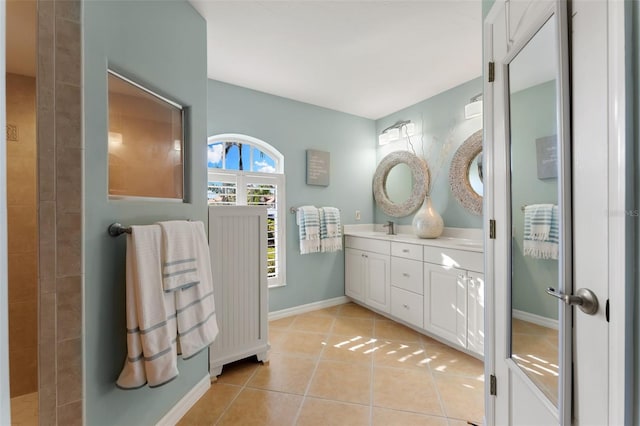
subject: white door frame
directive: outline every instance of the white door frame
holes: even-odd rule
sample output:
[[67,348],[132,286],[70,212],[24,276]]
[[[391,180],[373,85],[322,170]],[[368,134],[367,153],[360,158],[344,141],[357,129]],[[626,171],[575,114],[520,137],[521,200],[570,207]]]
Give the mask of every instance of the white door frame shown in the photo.
[[[607,0],[608,80],[608,176],[607,180],[609,213],[608,220],[608,269],[610,312],[609,335],[609,365],[608,414],[609,424],[616,425],[630,421],[633,414],[625,402],[631,395],[633,375],[633,358],[630,353],[632,328],[627,326],[627,319],[632,312],[631,283],[627,284],[627,238],[626,213],[629,209],[627,197],[628,171],[632,170],[629,164],[626,129],[626,52],[629,39],[626,33],[624,1]],[[493,285],[485,285],[485,298],[488,308],[485,312],[486,341],[485,346],[485,424],[495,425],[495,399],[489,392],[490,383],[489,376],[495,374],[495,299]],[[485,213],[485,247],[487,251],[493,250],[493,241],[489,237],[489,219],[495,217],[494,206],[488,203],[486,197],[483,208]],[[483,29],[484,51],[483,68],[493,59],[491,27],[485,23]],[[493,115],[493,85],[485,78],[483,83],[484,89],[484,110],[488,117]],[[494,140],[493,126],[484,126],[484,141]],[[495,264],[485,259],[485,272],[490,276],[494,276]],[[486,174],[485,185],[494,190],[495,183],[493,174]],[[493,156],[485,156],[486,170],[494,170]],[[493,148],[485,144],[484,149],[488,150]]]
[[631,421],[633,413],[625,411],[625,401],[629,395],[632,384],[633,372],[633,359],[627,351],[627,345],[631,346],[631,328],[627,329],[626,324],[627,317],[632,314],[627,304],[633,303],[630,292],[627,288],[626,279],[628,265],[626,264],[627,250],[626,244],[627,236],[626,218],[627,204],[627,171],[633,171],[627,164],[631,157],[627,155],[626,114],[626,46],[627,40],[625,21],[625,1],[608,0],[608,9],[608,111],[609,133],[608,137],[609,165],[608,193],[609,199],[609,291],[610,309],[609,380],[609,425],[626,424],[624,420]]
[[[7,246],[7,217],[6,194],[6,184],[2,184],[0,188],[0,424],[11,424],[10,407],[9,369],[8,306]],[[6,87],[5,83],[6,77],[6,52],[5,48],[6,40],[5,22],[6,2],[2,1],[0,7],[0,54],[0,129],[6,130]],[[0,131],[0,176],[4,177],[1,181],[6,183],[6,135],[6,131]]]

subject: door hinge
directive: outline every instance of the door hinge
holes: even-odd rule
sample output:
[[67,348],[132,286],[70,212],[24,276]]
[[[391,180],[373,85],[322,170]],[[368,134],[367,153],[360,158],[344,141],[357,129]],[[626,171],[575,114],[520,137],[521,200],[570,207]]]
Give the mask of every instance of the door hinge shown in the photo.
[[496,222],[494,219],[490,219],[489,222],[489,238],[492,239],[496,239]]
[[490,395],[497,396],[497,380],[495,375],[490,375]]
[[607,299],[605,305],[605,309],[606,321],[609,322],[610,322],[610,304],[609,299]]
[[495,63],[493,62],[489,62],[488,65],[488,82],[494,82],[495,78]]

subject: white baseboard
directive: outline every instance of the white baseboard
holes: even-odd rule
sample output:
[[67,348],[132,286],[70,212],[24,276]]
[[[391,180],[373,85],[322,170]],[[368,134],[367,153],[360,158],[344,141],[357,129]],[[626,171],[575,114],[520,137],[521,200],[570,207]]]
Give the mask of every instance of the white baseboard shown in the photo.
[[211,385],[211,380],[209,374],[208,374],[199,382],[159,421],[156,426],[174,426],[195,404],[208,390]]
[[544,327],[551,328],[557,330],[558,328],[558,320],[556,320],[533,314],[524,311],[513,309],[513,318],[519,319],[525,321],[539,325]]
[[268,317],[269,321],[275,320],[316,310],[330,307],[350,302],[350,298],[344,296],[334,298],[320,301],[285,309],[269,313]]

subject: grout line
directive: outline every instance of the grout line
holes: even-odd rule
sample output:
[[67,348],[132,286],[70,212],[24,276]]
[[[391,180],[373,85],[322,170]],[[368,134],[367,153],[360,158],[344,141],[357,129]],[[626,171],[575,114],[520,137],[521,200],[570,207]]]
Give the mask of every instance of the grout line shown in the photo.
[[[226,385],[236,386],[241,388],[236,395],[229,403],[219,416],[214,424],[217,425],[225,415],[240,395],[247,387],[247,385],[256,374],[260,367],[255,368],[253,372],[241,386],[229,384],[230,383],[224,383]],[[224,370],[224,365],[223,368]]]

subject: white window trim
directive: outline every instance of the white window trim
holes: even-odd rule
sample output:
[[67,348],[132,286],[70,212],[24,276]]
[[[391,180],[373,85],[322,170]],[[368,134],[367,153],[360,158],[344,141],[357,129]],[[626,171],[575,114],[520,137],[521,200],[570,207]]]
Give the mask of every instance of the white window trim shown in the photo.
[[[277,196],[278,237],[276,241],[277,259],[279,267],[277,277],[268,279],[268,287],[273,288],[286,286],[286,199],[284,167],[284,156],[277,150],[266,142],[250,136],[238,134],[221,134],[208,137],[208,145],[223,142],[236,142],[251,145],[258,148],[273,159],[276,172],[272,173],[267,173],[218,169],[208,169],[208,182],[231,178],[235,179],[237,188],[246,187],[247,182],[263,183],[275,182],[279,192]],[[236,205],[246,205],[246,193],[238,190],[236,194],[236,203],[244,202]]]

